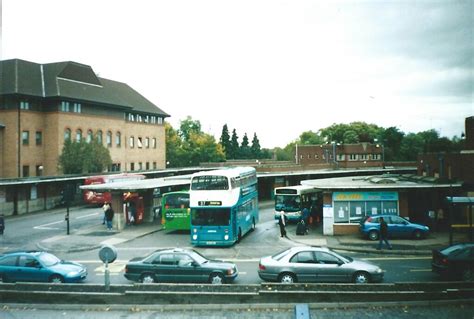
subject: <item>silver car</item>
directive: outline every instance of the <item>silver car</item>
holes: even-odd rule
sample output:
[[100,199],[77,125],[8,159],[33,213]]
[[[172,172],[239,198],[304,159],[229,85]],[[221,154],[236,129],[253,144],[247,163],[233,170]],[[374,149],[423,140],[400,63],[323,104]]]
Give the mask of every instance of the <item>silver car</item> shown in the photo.
[[380,282],[383,280],[384,272],[379,266],[368,262],[341,255],[325,247],[316,247],[305,246],[290,248],[275,255],[264,257],[260,259],[258,274],[261,279],[267,281],[275,281],[283,283],[308,282],[352,282],[357,283]]

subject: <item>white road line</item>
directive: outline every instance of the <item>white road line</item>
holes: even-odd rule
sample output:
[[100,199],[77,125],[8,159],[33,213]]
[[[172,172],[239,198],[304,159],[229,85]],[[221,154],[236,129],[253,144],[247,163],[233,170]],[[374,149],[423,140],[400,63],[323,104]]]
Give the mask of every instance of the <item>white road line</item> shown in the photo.
[[432,259],[432,257],[430,256],[424,256],[422,257],[381,257],[363,258],[360,259],[364,260],[425,260]]
[[430,272],[433,270],[429,269],[410,269],[410,272]]
[[96,216],[100,214],[98,213],[93,213],[91,214],[85,215],[74,218],[77,219],[81,219],[93,216]]
[[57,224],[65,222],[62,220],[60,221],[58,221],[41,225],[33,227],[34,229],[49,230],[56,230],[61,228],[46,227],[48,226]]

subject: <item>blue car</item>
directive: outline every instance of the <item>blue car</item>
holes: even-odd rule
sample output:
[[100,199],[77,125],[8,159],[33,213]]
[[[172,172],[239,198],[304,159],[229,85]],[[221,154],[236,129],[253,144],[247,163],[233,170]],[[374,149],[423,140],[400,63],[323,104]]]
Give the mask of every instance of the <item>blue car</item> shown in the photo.
[[0,254],[0,281],[7,282],[14,282],[18,281],[27,282],[40,282],[63,283],[73,283],[83,281],[87,275],[87,268],[78,263],[61,260],[54,255],[46,252],[32,251],[22,251],[20,252],[13,252]]
[[363,236],[375,241],[379,239],[380,221],[380,217],[383,217],[388,227],[389,238],[406,238],[421,239],[426,237],[429,233],[429,227],[411,222],[399,216],[393,215],[375,215],[371,216],[367,216],[360,221],[360,226],[359,228],[360,232]]

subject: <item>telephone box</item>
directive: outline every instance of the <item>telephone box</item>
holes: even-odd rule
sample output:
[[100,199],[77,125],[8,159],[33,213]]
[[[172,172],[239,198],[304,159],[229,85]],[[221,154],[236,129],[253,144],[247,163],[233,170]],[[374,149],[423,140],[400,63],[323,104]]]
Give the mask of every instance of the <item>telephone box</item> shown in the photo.
[[142,223],[144,218],[144,203],[143,196],[139,196],[139,193],[133,193],[129,192],[124,194],[124,209],[125,219],[126,223],[134,225]]

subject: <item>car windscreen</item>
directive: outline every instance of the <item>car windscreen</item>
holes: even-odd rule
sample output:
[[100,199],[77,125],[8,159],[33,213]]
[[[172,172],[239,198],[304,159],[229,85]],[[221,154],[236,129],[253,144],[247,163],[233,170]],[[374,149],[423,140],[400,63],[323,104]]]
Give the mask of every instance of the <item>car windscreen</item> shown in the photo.
[[202,264],[208,261],[209,260],[196,251],[193,250],[190,254],[190,255],[197,263]]
[[60,263],[61,260],[55,256],[51,254],[47,253],[43,253],[39,255],[38,258],[44,266],[48,267]]
[[197,208],[192,210],[191,215],[192,220],[191,221],[192,225],[197,226],[228,226],[230,222],[230,208],[214,208],[210,209],[206,208]]

